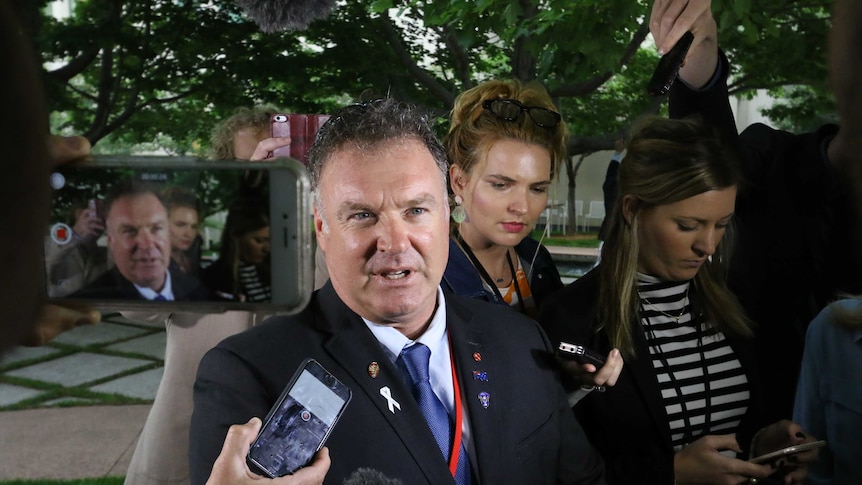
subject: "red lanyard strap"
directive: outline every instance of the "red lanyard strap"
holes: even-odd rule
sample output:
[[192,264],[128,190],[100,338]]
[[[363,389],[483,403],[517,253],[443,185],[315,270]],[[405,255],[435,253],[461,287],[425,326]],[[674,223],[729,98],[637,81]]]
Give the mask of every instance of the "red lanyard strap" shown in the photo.
[[452,476],[455,477],[462,443],[462,419],[463,419],[460,387],[455,368],[455,361],[452,349],[451,337],[449,337],[450,359],[452,378],[454,393],[455,414],[454,435],[449,461],[449,466]]

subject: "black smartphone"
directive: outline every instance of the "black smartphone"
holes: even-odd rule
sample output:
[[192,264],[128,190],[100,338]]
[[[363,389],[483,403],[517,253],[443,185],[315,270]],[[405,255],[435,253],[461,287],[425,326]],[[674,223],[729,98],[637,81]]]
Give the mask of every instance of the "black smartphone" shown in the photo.
[[[295,160],[259,162],[219,161],[185,157],[95,157],[62,167],[50,175],[53,205],[45,240],[45,269],[48,298],[54,302],[86,300],[98,308],[113,310],[137,309],[163,311],[171,308],[205,312],[232,309],[293,313],[304,308],[313,290],[312,227],[308,178],[305,168]],[[99,220],[93,220],[91,207],[98,207]]]
[[309,463],[313,456],[324,444],[346,407],[352,396],[351,390],[313,359],[305,359],[265,419],[259,435],[251,445],[247,457],[247,462],[253,471],[271,478],[292,474]]
[[313,143],[319,128],[329,119],[330,115],[318,114],[292,114],[278,113],[272,115],[270,121],[271,137],[291,137],[290,145],[274,149],[272,155],[274,157],[291,157],[307,165],[307,154]]
[[590,349],[580,345],[564,342],[560,342],[557,353],[562,359],[573,360],[582,364],[592,364],[598,369],[602,367],[605,363],[604,356]]
[[665,95],[669,92],[670,88],[677,76],[679,70],[683,64],[687,53],[694,39],[692,32],[686,32],[668,53],[661,57],[657,66],[647,86],[647,90],[650,95],[657,96]]

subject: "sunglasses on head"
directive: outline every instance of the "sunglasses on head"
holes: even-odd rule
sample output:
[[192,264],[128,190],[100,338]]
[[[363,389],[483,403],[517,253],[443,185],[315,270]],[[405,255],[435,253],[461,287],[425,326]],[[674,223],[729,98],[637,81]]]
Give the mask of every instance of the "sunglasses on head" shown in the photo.
[[534,106],[527,106],[515,100],[509,99],[489,99],[482,102],[483,108],[488,111],[496,117],[508,121],[515,121],[520,117],[522,112],[526,112],[535,124],[544,128],[554,128],[561,122],[561,115],[554,111],[545,108]]

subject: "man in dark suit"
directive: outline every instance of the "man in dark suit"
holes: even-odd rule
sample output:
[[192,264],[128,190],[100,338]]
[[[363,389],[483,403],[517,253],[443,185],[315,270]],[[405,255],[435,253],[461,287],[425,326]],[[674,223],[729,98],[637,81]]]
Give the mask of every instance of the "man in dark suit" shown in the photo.
[[140,181],[130,179],[113,189],[105,202],[108,249],[116,266],[71,296],[73,298],[155,300],[205,300],[208,293],[200,281],[179,271],[172,272],[168,270],[171,257],[167,211],[154,188]]
[[[304,358],[313,357],[353,391],[353,397],[326,444],[334,458],[326,482],[340,484],[355,470],[364,466],[409,484],[480,483],[499,484],[604,483],[602,465],[570,411],[556,373],[548,340],[535,322],[506,308],[441,292],[439,285],[448,259],[447,161],[444,150],[423,116],[390,98],[343,108],[323,127],[309,155],[316,234],[328,266],[330,281],[314,295],[308,307],[296,316],[277,318],[226,340],[203,357],[195,384],[190,456],[192,484],[227,477],[209,475],[230,426],[266,415]],[[430,388],[448,416],[448,439],[441,439],[431,429],[403,374],[407,352],[429,348]]]

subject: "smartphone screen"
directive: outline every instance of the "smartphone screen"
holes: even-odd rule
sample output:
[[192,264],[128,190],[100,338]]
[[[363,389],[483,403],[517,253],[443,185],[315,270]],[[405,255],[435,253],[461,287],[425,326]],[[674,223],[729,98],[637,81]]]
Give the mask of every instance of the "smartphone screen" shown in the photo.
[[257,162],[219,161],[179,157],[95,157],[90,160],[63,167],[52,174],[53,206],[45,238],[45,269],[48,297],[54,300],[87,300],[99,308],[122,309],[178,306],[189,311],[236,309],[294,312],[305,306],[313,289],[311,232],[312,228],[307,177],[304,167],[295,161]]
[[342,383],[313,359],[306,359],[267,416],[258,436],[251,446],[247,458],[251,467],[272,478],[291,474],[309,463],[313,456],[322,446],[345,409],[352,395],[350,389]]
[[285,114],[279,113],[271,116],[271,137],[291,137],[290,145],[273,150],[273,157],[291,157],[307,165],[307,155],[321,126],[329,119],[330,115],[316,114]]
[[660,96],[668,93],[677,75],[679,70],[694,39],[692,32],[686,32],[668,53],[661,57],[647,87],[647,91],[654,96]]

